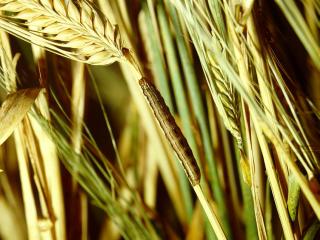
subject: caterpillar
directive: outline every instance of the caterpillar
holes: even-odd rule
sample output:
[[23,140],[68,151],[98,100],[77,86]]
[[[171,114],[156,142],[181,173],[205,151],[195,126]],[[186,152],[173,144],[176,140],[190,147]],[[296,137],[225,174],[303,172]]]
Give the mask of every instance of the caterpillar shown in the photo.
[[165,135],[168,140],[174,151],[177,155],[192,186],[197,186],[200,182],[200,176],[201,178],[200,170],[195,159],[191,149],[186,139],[182,133],[164,100],[160,93],[152,83],[145,78],[141,78],[139,81],[139,84],[160,126]]

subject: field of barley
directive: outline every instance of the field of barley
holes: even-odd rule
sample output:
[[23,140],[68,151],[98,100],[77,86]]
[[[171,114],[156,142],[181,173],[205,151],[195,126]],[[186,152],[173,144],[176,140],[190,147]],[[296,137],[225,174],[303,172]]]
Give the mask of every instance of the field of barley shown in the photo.
[[279,240],[320,240],[320,0],[31,0],[0,0],[0,240],[87,240],[151,240],[155,239],[218,240]]

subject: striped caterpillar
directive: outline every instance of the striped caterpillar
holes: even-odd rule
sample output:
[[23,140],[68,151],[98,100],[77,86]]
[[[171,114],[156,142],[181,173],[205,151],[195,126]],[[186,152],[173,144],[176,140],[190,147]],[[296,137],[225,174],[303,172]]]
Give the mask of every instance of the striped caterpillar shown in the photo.
[[141,78],[139,81],[139,84],[159,124],[170,144],[174,150],[177,155],[192,186],[197,186],[200,182],[200,170],[194,157],[191,149],[186,139],[177,125],[165,102],[160,93],[152,83],[145,78]]

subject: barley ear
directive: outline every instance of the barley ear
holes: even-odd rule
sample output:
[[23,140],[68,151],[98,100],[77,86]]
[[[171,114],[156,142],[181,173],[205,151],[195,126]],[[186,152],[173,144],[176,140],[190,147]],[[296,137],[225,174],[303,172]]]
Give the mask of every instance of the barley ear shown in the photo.
[[44,47],[48,50],[71,59],[94,65],[107,65],[119,60],[123,57],[122,50],[122,42],[117,25],[112,25],[110,21],[106,18],[90,3],[85,0],[75,2],[70,0],[67,5],[63,1],[57,0],[50,1],[46,0],[36,1],[12,0],[0,0],[0,27],[12,34],[27,41]]

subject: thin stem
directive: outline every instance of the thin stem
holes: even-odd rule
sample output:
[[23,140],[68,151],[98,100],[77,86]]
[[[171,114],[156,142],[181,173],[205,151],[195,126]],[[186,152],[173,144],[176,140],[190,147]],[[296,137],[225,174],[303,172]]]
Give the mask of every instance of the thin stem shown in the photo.
[[213,211],[208,201],[205,197],[200,185],[198,184],[193,187],[194,190],[204,210],[205,214],[206,214],[211,225],[216,235],[219,240],[225,240],[227,239],[219,221],[217,217]]

